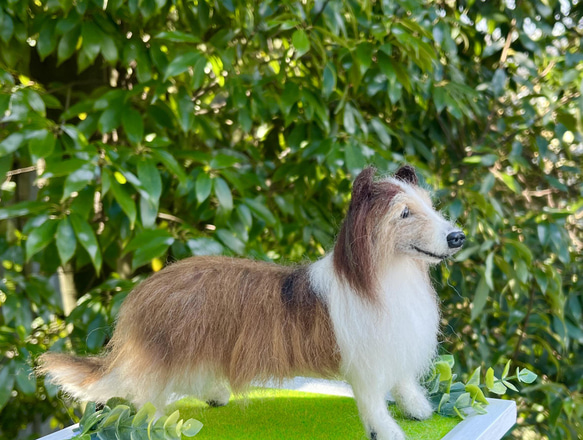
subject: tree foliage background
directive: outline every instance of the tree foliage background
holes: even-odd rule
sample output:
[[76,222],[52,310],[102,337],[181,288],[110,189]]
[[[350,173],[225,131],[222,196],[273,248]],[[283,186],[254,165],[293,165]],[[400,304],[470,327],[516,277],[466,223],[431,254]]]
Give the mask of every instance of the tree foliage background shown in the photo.
[[582,136],[582,6],[580,1],[536,0],[532,1],[294,0],[5,0],[0,3],[0,261],[0,353],[0,438],[35,436],[46,425],[69,423],[74,412],[31,369],[37,356],[48,349],[96,354],[107,340],[118,308],[134,284],[165,263],[192,255],[225,254],[288,262],[317,258],[330,248],[348,203],[351,180],[367,162],[387,173],[404,161],[414,164],[435,193],[438,207],[463,226],[470,241],[456,259],[438,267],[433,275],[443,302],[444,352],[456,354],[461,374],[483,363],[499,364],[509,359],[538,373],[541,379],[518,395],[519,421],[511,437],[570,439],[583,437],[582,262],[583,235]]

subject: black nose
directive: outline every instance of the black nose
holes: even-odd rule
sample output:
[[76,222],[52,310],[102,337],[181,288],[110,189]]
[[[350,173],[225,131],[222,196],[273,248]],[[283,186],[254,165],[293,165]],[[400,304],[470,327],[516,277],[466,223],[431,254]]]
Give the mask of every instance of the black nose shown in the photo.
[[461,231],[457,231],[450,233],[447,237],[448,247],[453,249],[462,247],[463,246],[465,239],[465,234]]

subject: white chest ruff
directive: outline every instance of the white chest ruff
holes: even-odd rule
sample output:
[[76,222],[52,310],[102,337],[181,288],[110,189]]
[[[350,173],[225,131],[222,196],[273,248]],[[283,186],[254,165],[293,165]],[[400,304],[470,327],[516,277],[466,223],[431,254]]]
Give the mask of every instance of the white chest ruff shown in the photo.
[[399,264],[394,265],[382,279],[382,300],[380,304],[370,304],[361,298],[343,283],[338,282],[337,277],[329,277],[330,272],[326,271],[324,265],[313,275],[316,282],[317,275],[328,274],[326,284],[333,289],[328,290],[327,301],[338,345],[341,352],[343,373],[349,376],[352,369],[369,369],[378,379],[381,375],[385,384],[390,387],[403,377],[412,376],[418,377],[426,371],[436,353],[439,318],[438,304],[433,290],[421,268],[408,259]]

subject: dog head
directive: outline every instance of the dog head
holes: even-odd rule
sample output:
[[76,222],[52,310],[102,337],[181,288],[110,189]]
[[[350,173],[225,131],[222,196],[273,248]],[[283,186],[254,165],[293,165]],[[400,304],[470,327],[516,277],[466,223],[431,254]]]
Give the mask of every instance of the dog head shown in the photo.
[[411,166],[406,165],[400,168],[392,177],[375,180],[376,169],[369,167],[363,170],[355,180],[353,186],[352,197],[347,216],[340,231],[334,252],[334,267],[354,289],[362,292],[373,291],[379,266],[390,263],[394,258],[411,258],[433,264],[438,263],[458,251],[465,241],[465,235],[433,208],[429,193],[419,186],[417,175]]

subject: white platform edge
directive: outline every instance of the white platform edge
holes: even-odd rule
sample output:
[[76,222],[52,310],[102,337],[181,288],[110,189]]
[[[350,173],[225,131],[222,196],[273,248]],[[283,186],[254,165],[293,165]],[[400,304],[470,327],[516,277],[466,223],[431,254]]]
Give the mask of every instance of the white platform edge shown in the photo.
[[[481,415],[474,414],[467,417],[452,429],[442,440],[500,440],[516,423],[517,412],[515,402],[510,400],[488,399],[487,414]],[[284,381],[284,383],[262,384],[266,387],[274,387],[313,393],[353,397],[352,389],[347,382],[298,377],[291,380]],[[67,440],[72,438],[76,433],[72,431],[79,425],[76,424],[43,437],[38,440]]]

